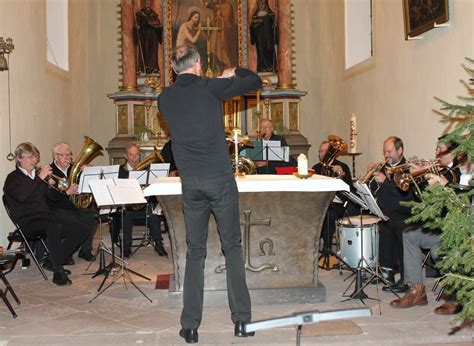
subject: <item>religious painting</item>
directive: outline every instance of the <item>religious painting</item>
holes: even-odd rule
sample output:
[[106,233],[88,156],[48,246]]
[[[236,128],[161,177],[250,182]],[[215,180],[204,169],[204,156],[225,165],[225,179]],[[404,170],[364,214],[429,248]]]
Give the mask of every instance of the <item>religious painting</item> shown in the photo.
[[128,134],[128,106],[127,104],[117,105],[117,134]]
[[168,42],[167,62],[168,66],[168,84],[172,82],[173,73],[171,65],[171,53],[174,48],[185,43],[192,43],[197,47],[201,55],[203,73],[207,76],[216,76],[221,74],[223,70],[241,65],[243,61],[242,46],[242,4],[242,0],[166,0],[167,26],[166,38]]
[[298,116],[298,111],[299,103],[297,102],[289,102],[289,130],[292,131],[298,131],[299,129]]
[[248,99],[247,102],[247,130],[249,134],[258,133],[259,121],[262,117],[261,113],[257,108],[257,103],[256,99]]
[[284,124],[283,113],[284,115],[283,108],[283,103],[281,102],[274,102],[276,103],[271,103],[271,119],[273,123],[275,129],[279,132],[281,132],[283,128]]
[[413,37],[432,29],[437,24],[446,23],[449,19],[449,5],[448,0],[403,0],[405,31],[405,38],[407,41],[409,37]]

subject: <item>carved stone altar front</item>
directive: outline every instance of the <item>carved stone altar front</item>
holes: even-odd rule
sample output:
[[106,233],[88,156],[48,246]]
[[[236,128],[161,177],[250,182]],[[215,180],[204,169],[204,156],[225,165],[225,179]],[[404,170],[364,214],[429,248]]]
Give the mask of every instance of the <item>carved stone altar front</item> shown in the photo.
[[[305,303],[316,303],[325,301],[325,288],[318,280],[318,254],[320,233],[323,219],[334,192],[255,192],[253,193],[240,193],[241,227],[247,282],[252,299],[252,304]],[[170,196],[157,196],[167,218],[170,232],[174,271],[174,275],[171,276],[169,294],[171,305],[181,306],[186,255],[185,227],[182,212],[180,194]],[[205,305],[221,305],[227,303],[227,296],[225,270],[225,260],[222,253],[214,219],[211,216],[207,248],[207,256],[205,268]]]

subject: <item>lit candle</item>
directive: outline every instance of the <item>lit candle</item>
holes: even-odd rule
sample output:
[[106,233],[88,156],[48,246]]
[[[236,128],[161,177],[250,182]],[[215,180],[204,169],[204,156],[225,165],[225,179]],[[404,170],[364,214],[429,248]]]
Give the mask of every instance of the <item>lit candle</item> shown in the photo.
[[357,151],[357,133],[356,114],[354,113],[351,114],[350,123],[350,145],[349,152],[352,153],[356,153]]
[[257,91],[256,95],[257,111],[258,113],[260,110],[260,91]]
[[308,161],[306,157],[302,152],[298,157],[297,163],[298,165],[298,174],[301,175],[307,175],[308,173]]

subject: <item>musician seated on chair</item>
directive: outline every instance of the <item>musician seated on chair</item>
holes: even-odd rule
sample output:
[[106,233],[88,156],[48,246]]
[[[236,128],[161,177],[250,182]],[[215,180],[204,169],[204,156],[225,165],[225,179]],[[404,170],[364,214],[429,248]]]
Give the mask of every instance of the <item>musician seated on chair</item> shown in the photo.
[[[55,194],[54,199],[50,199],[49,203],[52,209],[53,215],[58,218],[62,218],[73,219],[79,223],[83,224],[83,232],[87,237],[81,245],[78,255],[78,257],[88,261],[93,260],[92,249],[93,238],[98,224],[97,212],[95,209],[81,208],[77,208],[70,200],[69,194],[76,194],[78,190],[78,185],[72,182],[69,190],[64,193],[55,190],[51,192]],[[70,174],[72,167],[72,151],[69,145],[65,142],[60,142],[53,145],[52,151],[53,161],[51,164],[52,171],[55,176],[62,178],[67,178]],[[73,264],[72,257],[66,260]]]
[[[261,138],[263,140],[280,141],[282,147],[289,147],[284,137],[273,132],[273,121],[267,118],[260,119],[259,125]],[[276,174],[275,167],[280,167],[297,166],[297,161],[293,158],[291,156],[289,162],[281,161],[266,161],[264,160],[255,162],[257,166],[257,174]]]
[[[404,284],[409,285],[410,289],[408,293],[404,296],[391,302],[390,305],[396,308],[408,308],[419,305],[427,305],[428,303],[422,275],[422,249],[429,249],[431,258],[435,261],[438,257],[438,249],[442,242],[441,229],[427,229],[418,224],[417,227],[403,231],[404,261]],[[451,142],[444,143],[440,142],[437,147],[436,156],[444,166],[451,167],[454,169],[453,174],[440,174],[438,175],[431,173],[426,174],[426,178],[429,185],[440,184],[444,186],[459,178],[461,174],[459,168],[453,166],[453,158],[450,152],[457,146]],[[456,314],[461,310],[461,306],[454,301],[454,297],[450,295],[443,295],[446,302],[433,311],[438,314],[447,315]]]
[[[408,191],[404,191],[397,186],[392,178],[390,168],[405,164],[403,141],[399,137],[391,136],[384,141],[383,148],[383,152],[385,163],[378,172],[374,172],[374,179],[370,183],[370,187],[382,212],[389,218],[389,221],[379,221],[379,262],[383,276],[390,284],[390,286],[394,291],[402,293],[407,291],[408,287],[403,284],[404,273],[403,268],[403,250],[402,233],[409,225],[404,222],[410,215],[410,209],[400,205],[400,201],[412,201],[415,197],[414,190],[411,186]],[[395,283],[395,273],[400,271],[400,279]],[[373,165],[369,165],[369,170],[373,169]],[[384,287],[383,290],[388,290],[388,287]]]
[[[7,176],[4,185],[4,193],[13,218],[20,226],[26,236],[40,236],[46,239],[50,256],[51,268],[54,272],[53,283],[60,286],[67,285],[72,283],[68,276],[71,272],[63,268],[64,262],[78,247],[81,242],[85,239],[86,235],[83,231],[83,226],[74,219],[63,218],[59,219],[52,212],[47,199],[54,199],[57,194],[52,192],[55,181],[51,179],[52,169],[48,163],[39,169],[40,154],[37,148],[32,144],[28,142],[19,144],[15,150],[16,169]],[[65,192],[72,193],[73,188],[71,187]]]
[[[140,219],[148,218],[147,222],[150,236],[153,241],[155,251],[161,256],[168,256],[168,255],[163,245],[163,241],[160,224],[161,225],[160,216],[153,213],[156,204],[149,201],[145,207],[139,210],[135,210],[130,207],[126,208],[123,218],[123,230],[124,256],[128,258],[131,254],[132,242],[132,230],[135,219]],[[126,162],[119,167],[119,178],[125,179],[129,179],[129,174],[140,161],[140,149],[135,143],[131,143],[126,146],[124,157],[125,155]],[[117,213],[114,217],[113,237],[117,239],[120,226],[121,214]]]
[[[344,163],[335,158],[331,158],[330,162],[323,162],[330,147],[330,142],[326,140],[321,143],[319,149],[319,158],[320,162],[316,164],[312,167],[316,174],[340,178],[352,188],[352,179],[349,167]],[[345,207],[344,205],[345,201],[338,197],[336,197],[331,204],[326,214],[321,233],[321,237],[324,241],[324,250],[328,251],[331,250],[332,241],[336,226],[336,221],[340,219],[344,216]]]

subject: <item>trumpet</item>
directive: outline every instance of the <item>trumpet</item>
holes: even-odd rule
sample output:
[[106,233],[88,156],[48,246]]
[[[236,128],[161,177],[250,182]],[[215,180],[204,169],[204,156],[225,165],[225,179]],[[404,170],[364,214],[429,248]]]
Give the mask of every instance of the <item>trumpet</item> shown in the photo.
[[366,184],[370,184],[373,180],[375,176],[375,174],[380,172],[384,169],[388,169],[387,162],[388,164],[388,159],[383,162],[380,162],[376,163],[374,167],[369,170],[368,171],[365,176],[359,179],[359,183]]
[[[47,184],[52,188],[62,193],[65,193],[68,189],[70,185],[70,183],[67,178],[63,177],[60,177],[51,173],[45,177],[43,181]],[[43,167],[40,166],[36,168],[36,174],[40,174],[39,173]],[[50,179],[54,181],[54,184],[49,184],[48,182]]]

